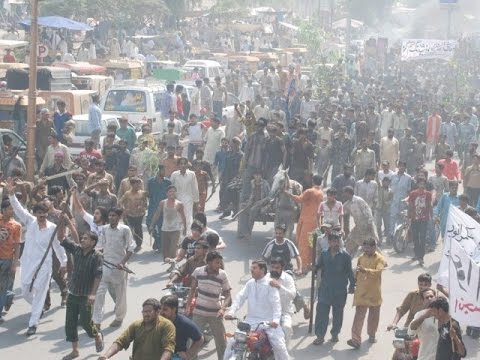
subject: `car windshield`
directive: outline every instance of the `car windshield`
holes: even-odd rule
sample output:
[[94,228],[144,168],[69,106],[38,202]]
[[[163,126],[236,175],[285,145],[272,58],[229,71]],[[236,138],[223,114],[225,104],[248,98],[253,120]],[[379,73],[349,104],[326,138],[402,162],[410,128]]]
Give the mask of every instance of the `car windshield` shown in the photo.
[[147,110],[146,94],[145,91],[133,90],[110,90],[107,95],[105,105],[104,111],[111,111],[134,112],[146,112]]

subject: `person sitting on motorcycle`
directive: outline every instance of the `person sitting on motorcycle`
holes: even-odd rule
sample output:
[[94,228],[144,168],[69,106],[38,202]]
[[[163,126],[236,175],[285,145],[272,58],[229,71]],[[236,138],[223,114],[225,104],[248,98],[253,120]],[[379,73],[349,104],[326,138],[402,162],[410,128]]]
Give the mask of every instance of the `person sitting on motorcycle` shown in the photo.
[[297,291],[293,277],[289,273],[284,271],[285,264],[282,258],[273,258],[270,263],[270,272],[267,276],[269,279],[270,286],[278,289],[280,297],[282,312],[280,324],[285,335],[286,344],[288,345],[293,334],[292,323],[292,315],[294,314],[295,310],[293,303]]
[[[285,340],[285,336],[280,325],[282,311],[280,295],[278,289],[269,285],[269,278],[266,276],[267,272],[267,263],[262,260],[256,260],[252,262],[251,269],[252,279],[249,280],[241,291],[236,296],[231,307],[226,314],[225,319],[233,319],[235,314],[247,300],[248,304],[248,311],[244,322],[248,323],[253,330],[260,324],[264,329],[270,343],[276,360],[288,360],[289,356]],[[227,360],[231,358],[233,351],[234,341],[232,338],[227,345],[224,357]],[[269,322],[269,326],[261,325],[264,322]]]
[[420,342],[419,350],[417,360],[435,360],[439,335],[438,329],[438,325],[433,316],[433,311],[428,307],[436,298],[436,291],[430,288],[426,288],[421,293],[424,303],[425,309],[417,312],[414,317],[408,328],[408,336],[417,336]]
[[[204,343],[204,339],[198,326],[191,320],[187,317],[181,314],[178,314],[178,309],[179,305],[178,298],[174,295],[166,295],[160,299],[161,306],[160,311],[160,315],[169,320],[174,324],[176,331],[175,343],[176,343],[174,355],[172,356],[172,360],[179,359],[186,360],[195,358]],[[187,345],[189,339],[192,342],[189,348]]]
[[431,287],[432,281],[431,275],[427,273],[423,273],[418,276],[418,290],[416,290],[409,292],[399,307],[397,307],[395,316],[391,324],[387,328],[388,332],[389,331],[396,328],[398,323],[404,315],[408,313],[408,315],[405,324],[407,328],[417,312],[423,309],[425,305],[424,300],[422,295],[422,291]]
[[206,266],[206,256],[209,250],[209,244],[205,241],[201,240],[196,242],[194,255],[187,260],[184,264],[172,271],[171,278],[165,287],[170,287],[176,283],[183,282],[185,286],[190,287],[191,283],[191,275],[196,268],[202,266]]

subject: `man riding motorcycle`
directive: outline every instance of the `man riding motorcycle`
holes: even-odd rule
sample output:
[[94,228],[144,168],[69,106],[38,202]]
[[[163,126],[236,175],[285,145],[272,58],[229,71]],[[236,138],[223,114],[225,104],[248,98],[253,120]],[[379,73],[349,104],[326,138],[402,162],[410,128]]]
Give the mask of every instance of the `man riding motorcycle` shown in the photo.
[[296,289],[293,277],[288,273],[284,271],[285,264],[282,258],[273,258],[270,263],[271,267],[271,271],[267,276],[269,279],[270,286],[278,289],[280,297],[282,311],[280,324],[284,332],[287,346],[293,333],[292,324],[292,316],[295,312],[295,308],[293,304],[293,300],[296,295]]
[[[280,297],[278,289],[269,285],[267,274],[267,265],[265,261],[261,260],[252,261],[251,270],[252,278],[247,282],[245,286],[237,295],[231,307],[226,314],[225,319],[233,319],[235,314],[247,300],[248,304],[248,312],[244,322],[249,324],[252,328],[256,328],[260,323],[269,322],[269,326],[265,330],[276,360],[288,360],[289,356],[285,340],[285,336],[280,325],[282,310]],[[234,340],[232,339],[228,342],[224,357],[227,360],[231,358],[233,352]]]

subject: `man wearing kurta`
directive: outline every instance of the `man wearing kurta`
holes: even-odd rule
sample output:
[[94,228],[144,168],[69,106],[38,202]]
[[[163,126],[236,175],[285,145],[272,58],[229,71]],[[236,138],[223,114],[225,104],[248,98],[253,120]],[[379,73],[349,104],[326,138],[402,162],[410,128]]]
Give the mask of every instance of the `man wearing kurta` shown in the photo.
[[359,257],[356,270],[356,286],[353,304],[356,308],[355,315],[352,327],[352,338],[346,343],[357,350],[360,346],[361,342],[361,336],[363,325],[367,311],[368,309],[367,330],[370,344],[376,342],[375,336],[378,328],[380,309],[382,303],[381,288],[381,278],[382,272],[387,265],[383,256],[376,250],[376,239],[369,238],[363,242],[364,254]]
[[309,241],[309,235],[317,226],[316,215],[319,207],[323,200],[323,193],[321,189],[322,176],[318,175],[314,175],[312,180],[313,182],[313,187],[303,192],[301,195],[297,196],[286,192],[295,202],[303,204],[297,227],[297,243],[304,268],[307,272],[312,264],[312,248]]
[[[29,322],[28,336],[35,334],[41,314],[50,282],[52,269],[52,247],[55,253],[60,262],[62,271],[65,269],[67,258],[64,250],[56,238],[52,243],[50,248],[49,243],[51,238],[54,233],[56,225],[46,220],[48,210],[44,204],[36,204],[33,209],[35,216],[26,211],[15,196],[15,185],[12,180],[9,180],[5,188],[16,216],[26,228],[25,239],[25,245],[21,260],[22,267],[21,276],[22,295],[27,302],[31,305],[31,314]],[[30,289],[32,280],[37,270],[39,269],[34,283],[32,289]],[[49,251],[42,264],[41,262],[42,258],[47,251]]]
[[388,130],[388,135],[384,137],[380,140],[380,161],[388,161],[390,165],[391,169],[395,169],[397,166],[397,162],[399,158],[399,141],[394,136],[394,132],[393,128]]
[[188,164],[188,160],[185,158],[181,158],[178,162],[180,169],[171,174],[170,180],[177,189],[177,198],[184,204],[184,208],[186,220],[186,229],[188,233],[193,220],[193,209],[199,201],[199,194],[198,185],[195,173],[193,171],[187,170]]

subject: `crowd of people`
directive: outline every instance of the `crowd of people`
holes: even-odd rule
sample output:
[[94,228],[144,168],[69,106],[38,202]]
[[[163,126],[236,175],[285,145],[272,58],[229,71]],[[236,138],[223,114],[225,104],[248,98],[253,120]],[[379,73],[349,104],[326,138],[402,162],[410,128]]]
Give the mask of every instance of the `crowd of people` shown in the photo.
[[[89,111],[88,129],[91,135],[78,157],[72,158],[65,134],[72,117],[61,100],[53,114],[41,109],[36,127],[37,183],[25,181],[25,166],[9,135],[3,136],[6,156],[1,165],[5,180],[1,205],[0,272],[0,310],[10,311],[16,267],[20,259],[22,296],[32,305],[27,335],[35,335],[42,315],[50,309],[49,285],[52,276],[61,291],[61,305],[66,307],[65,332],[73,351],[63,358],[67,360],[79,357],[78,324],[93,338],[101,359],[108,359],[133,343],[133,360],[170,359],[174,354],[183,359],[194,359],[211,332],[218,359],[229,358],[234,350],[233,339],[226,340],[224,319],[233,318],[245,302],[249,305],[245,321],[253,326],[268,321],[266,331],[276,359],[288,359],[293,313],[303,310],[307,319],[312,311],[298,291],[293,277],[319,271],[314,345],[323,345],[332,310],[331,342],[338,342],[348,293],[353,294],[355,314],[348,345],[357,350],[361,346],[363,325],[368,309],[367,328],[369,343],[375,343],[382,301],[381,280],[388,259],[382,250],[391,246],[403,214],[410,223],[415,260],[423,268],[425,252],[432,252],[445,232],[449,206],[456,206],[476,220],[480,220],[480,156],[477,152],[480,126],[476,112],[480,102],[480,94],[473,91],[453,104],[446,105],[445,67],[438,63],[406,65],[394,60],[380,73],[361,72],[347,79],[342,61],[331,68],[328,80],[321,88],[302,77],[301,64],[266,67],[254,90],[252,75],[234,71],[228,79],[197,78],[189,113],[185,110],[180,90],[170,83],[159,101],[165,133],[153,135],[150,124],[144,124],[139,136],[124,117],[108,127],[106,137],[101,137],[101,113],[98,96],[93,98]],[[173,266],[170,284],[186,281],[190,290],[187,300],[187,316],[180,313],[176,296],[145,300],[142,307],[143,319],[130,324],[108,349],[104,350],[102,326],[107,291],[115,303],[113,328],[121,327],[127,312],[128,263],[132,255],[146,248],[144,224],[153,240],[152,248]],[[427,273],[419,277],[419,289],[410,293],[398,309],[390,329],[408,312],[406,327],[421,340],[419,359],[451,360],[467,356],[459,325],[449,314],[449,302],[432,287],[431,277]],[[264,221],[273,211],[275,235],[251,266],[251,278],[241,290],[232,288],[228,278],[229,267],[220,251],[229,242],[250,241],[256,221]],[[238,238],[222,240],[217,232],[207,226],[206,204],[218,188],[218,218],[238,219]],[[241,98],[232,117],[221,117],[228,90]],[[286,220],[298,217],[294,240]],[[293,209],[295,216],[280,217]],[[361,247],[355,267],[351,264]]]

